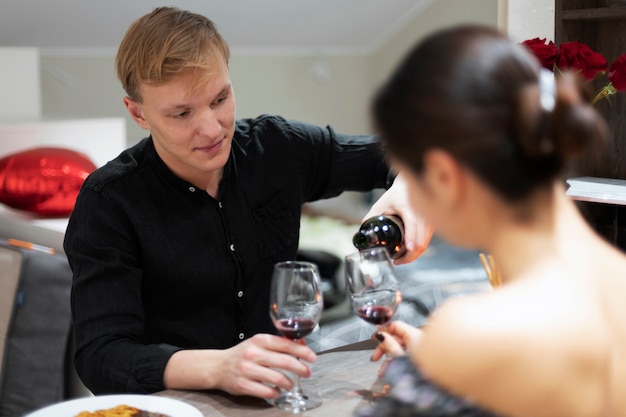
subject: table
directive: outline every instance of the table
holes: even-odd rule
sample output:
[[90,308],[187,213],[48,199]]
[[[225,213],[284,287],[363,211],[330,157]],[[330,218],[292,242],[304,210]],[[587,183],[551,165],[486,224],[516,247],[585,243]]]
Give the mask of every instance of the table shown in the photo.
[[[318,408],[305,412],[304,416],[350,416],[358,409],[366,405],[373,400],[373,393],[382,390],[382,384],[377,375],[381,362],[371,362],[370,357],[376,344],[373,340],[367,340],[319,353],[316,363],[311,365],[313,375],[309,378],[301,380],[304,392],[317,392],[324,403]],[[201,391],[167,390],[154,394],[183,401],[196,407],[207,417],[270,417],[289,416],[293,414],[269,405],[266,401],[257,398],[233,396],[220,391]]]

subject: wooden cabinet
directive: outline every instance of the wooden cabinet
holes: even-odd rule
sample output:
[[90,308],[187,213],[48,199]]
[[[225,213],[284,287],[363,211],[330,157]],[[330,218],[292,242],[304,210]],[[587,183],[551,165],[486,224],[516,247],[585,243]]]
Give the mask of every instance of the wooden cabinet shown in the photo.
[[[626,52],[626,0],[555,0],[555,43],[558,45],[565,42],[578,40],[587,44],[592,48],[606,57],[609,65],[619,56]],[[571,167],[569,177],[591,176],[613,179],[626,179],[626,92],[611,97],[609,101],[603,100],[595,105],[605,118],[609,128],[608,140],[600,155],[587,154]],[[626,250],[626,206],[597,203],[578,203],[582,212],[599,233],[622,249]],[[595,81],[594,91],[599,91],[609,80],[603,76]]]
[[[593,49],[601,53],[606,57],[609,64],[620,55],[626,52],[626,1],[604,0],[555,0],[555,41],[557,45],[565,42],[578,40],[587,44]],[[605,100],[596,103],[596,107],[605,117],[609,126],[609,140],[604,151],[596,158],[591,155],[585,155],[578,164],[572,168],[572,176],[592,176],[610,178],[626,179],[626,109],[626,94],[622,93],[611,97],[610,102]],[[601,76],[595,82],[594,91],[598,91],[607,83],[607,77]]]

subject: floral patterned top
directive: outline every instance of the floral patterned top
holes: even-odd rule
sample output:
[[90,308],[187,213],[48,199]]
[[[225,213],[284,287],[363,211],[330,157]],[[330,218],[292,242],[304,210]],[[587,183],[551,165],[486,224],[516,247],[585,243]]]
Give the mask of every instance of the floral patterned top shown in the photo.
[[418,416],[439,417],[495,417],[495,415],[474,405],[469,401],[453,395],[430,382],[415,366],[407,356],[394,358],[388,365],[383,376],[385,383],[391,386],[386,396],[378,399],[372,405],[358,411],[355,417],[414,417]]

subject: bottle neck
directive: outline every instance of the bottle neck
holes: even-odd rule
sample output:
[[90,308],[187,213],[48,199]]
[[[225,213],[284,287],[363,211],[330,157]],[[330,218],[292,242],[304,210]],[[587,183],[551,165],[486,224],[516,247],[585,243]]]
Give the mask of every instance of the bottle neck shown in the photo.
[[376,246],[379,239],[378,235],[375,231],[371,229],[365,230],[360,230],[355,234],[353,238],[353,242],[354,246],[358,249],[364,249],[369,247]]
[[366,246],[370,246],[374,245],[378,242],[380,238],[379,234],[372,229],[367,229],[369,230],[364,230],[360,232],[363,241],[365,242]]

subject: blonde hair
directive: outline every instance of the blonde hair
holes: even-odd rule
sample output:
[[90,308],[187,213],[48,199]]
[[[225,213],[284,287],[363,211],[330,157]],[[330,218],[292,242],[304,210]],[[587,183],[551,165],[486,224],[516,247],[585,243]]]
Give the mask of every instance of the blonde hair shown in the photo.
[[117,75],[127,95],[133,100],[138,102],[142,101],[139,91],[141,84],[160,85],[165,83],[182,73],[192,69],[198,76],[196,85],[201,85],[211,77],[220,59],[228,63],[230,53],[228,46],[211,20],[201,15],[171,7],[161,7],[135,21],[129,28],[119,47],[115,62]]

